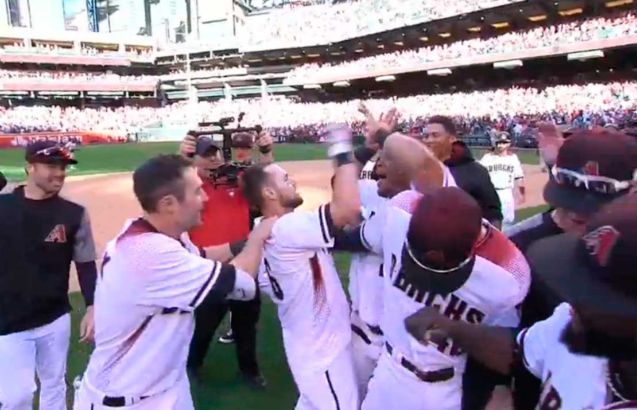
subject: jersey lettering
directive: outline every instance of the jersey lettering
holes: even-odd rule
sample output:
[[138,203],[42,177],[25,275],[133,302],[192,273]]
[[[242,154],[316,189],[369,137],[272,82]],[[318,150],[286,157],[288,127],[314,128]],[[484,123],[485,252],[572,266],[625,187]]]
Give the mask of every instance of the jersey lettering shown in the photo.
[[271,272],[271,268],[269,263],[266,258],[265,260],[264,258],[265,272],[266,276],[267,276],[272,288],[274,294],[277,299],[282,300],[284,299],[284,294],[282,289],[276,279],[270,274]]
[[[434,293],[424,289],[419,289],[418,284],[408,281],[402,268],[393,283],[393,286],[405,293],[408,297],[421,304],[435,308],[441,313],[453,320],[462,321],[473,324],[480,324],[486,315],[478,309],[474,307],[454,294],[443,295]],[[434,338],[430,341],[442,353],[449,356],[459,356],[465,352],[450,338],[438,337],[440,338]]]
[[504,164],[491,164],[493,165],[489,165],[486,167],[489,172],[489,173],[497,171],[500,171],[510,173],[514,173],[514,168],[512,165]]

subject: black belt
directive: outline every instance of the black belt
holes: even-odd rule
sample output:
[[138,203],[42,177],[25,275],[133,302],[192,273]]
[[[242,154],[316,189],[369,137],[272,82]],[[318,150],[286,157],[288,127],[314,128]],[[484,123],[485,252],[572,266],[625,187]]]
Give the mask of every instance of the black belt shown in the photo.
[[[108,396],[103,398],[102,403],[104,406],[117,408],[118,407],[124,407],[128,405],[131,405],[131,403],[127,403],[126,397],[110,397]],[[146,399],[149,396],[144,396],[139,398],[139,401]]]
[[[372,343],[368,336],[362,328],[354,324],[351,324],[351,328],[353,332],[361,338],[366,344],[371,345]],[[378,336],[383,336],[383,333],[380,327],[376,326],[366,325],[370,332]]]
[[[405,358],[401,357],[400,363],[403,367],[412,373],[422,381],[432,383],[437,382],[441,382],[449,380],[454,377],[454,368],[452,367],[442,369],[433,371],[423,371],[419,369],[412,363]],[[393,348],[390,344],[386,342],[385,344],[387,351],[391,356],[393,352]]]

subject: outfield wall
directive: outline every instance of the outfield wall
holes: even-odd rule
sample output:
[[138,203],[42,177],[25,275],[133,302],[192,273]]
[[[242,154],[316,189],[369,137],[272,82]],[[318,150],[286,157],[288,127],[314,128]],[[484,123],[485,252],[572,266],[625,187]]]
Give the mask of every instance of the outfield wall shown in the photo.
[[48,140],[63,143],[71,143],[80,145],[101,144],[123,143],[128,141],[128,137],[116,136],[104,133],[90,132],[39,132],[37,133],[11,134],[0,134],[0,148],[6,148],[23,147],[32,142],[42,140]]

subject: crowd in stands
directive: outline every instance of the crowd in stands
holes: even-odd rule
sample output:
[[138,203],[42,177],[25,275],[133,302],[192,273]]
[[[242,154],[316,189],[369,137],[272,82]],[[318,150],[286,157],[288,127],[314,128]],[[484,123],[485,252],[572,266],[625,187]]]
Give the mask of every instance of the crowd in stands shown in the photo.
[[324,44],[419,23],[477,11],[517,2],[522,0],[457,0],[446,2],[435,0],[364,0],[333,5],[329,2],[305,7],[285,7],[273,10],[266,15],[248,17],[240,35],[240,42],[246,46],[275,45],[284,45],[305,46],[319,43]]
[[[222,100],[214,102],[179,103],[160,108],[138,108],[134,107],[85,109],[35,106],[0,109],[0,132],[11,133],[42,131],[88,131],[109,132],[125,135],[150,125],[172,126],[179,124],[190,127],[201,121],[211,121],[245,112],[244,126],[260,124],[279,136],[304,135],[316,135],[323,124],[345,121],[355,125],[364,119],[358,111],[358,101],[335,103],[300,103],[285,97],[269,97],[260,99]],[[637,82],[596,83],[583,85],[566,85],[543,88],[513,88],[465,93],[421,95],[410,97],[366,100],[366,104],[373,112],[380,113],[394,106],[401,112],[404,129],[418,129],[427,117],[436,114],[453,116],[463,129],[471,129],[478,125],[500,129],[515,129],[516,125],[530,118],[550,119],[559,123],[579,122],[581,126],[615,124],[619,126],[634,118],[637,107]]]
[[0,132],[5,133],[58,132],[67,132],[88,131],[109,133],[115,136],[125,136],[138,130],[158,120],[158,116],[163,110],[154,108],[134,107],[109,108],[105,107],[97,109],[91,108],[80,109],[73,107],[43,106],[19,106],[7,109],[0,107]]
[[150,50],[107,50],[90,47],[71,48],[67,47],[61,47],[54,45],[37,44],[29,48],[23,44],[17,43],[12,45],[6,45],[0,48],[0,53],[32,54],[81,56],[120,57],[148,59],[154,59],[154,52]]
[[132,83],[139,82],[156,82],[159,77],[151,75],[132,75],[128,76],[105,72],[105,73],[82,72],[76,71],[54,71],[32,70],[4,70],[0,69],[0,83],[7,80],[46,82],[83,81],[108,81]]
[[521,32],[513,32],[486,39],[474,39],[429,47],[382,54],[334,64],[306,64],[292,70],[289,76],[290,81],[303,83],[320,81],[323,77],[339,77],[346,78],[367,73],[374,70],[393,68],[409,69],[423,64],[491,54],[497,54],[602,39],[623,37],[637,34],[637,17],[632,12],[615,18],[606,18],[602,17],[551,26],[544,26]]

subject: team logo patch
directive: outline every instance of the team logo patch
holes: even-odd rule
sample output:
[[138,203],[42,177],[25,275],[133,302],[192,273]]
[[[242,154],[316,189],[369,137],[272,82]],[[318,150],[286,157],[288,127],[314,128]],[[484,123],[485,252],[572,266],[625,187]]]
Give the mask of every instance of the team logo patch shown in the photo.
[[607,267],[612,250],[619,239],[621,235],[613,226],[607,225],[599,228],[583,236],[582,238],[589,253],[595,260],[598,265],[602,267]]
[[582,169],[582,173],[585,175],[594,176],[598,176],[600,175],[599,168],[599,163],[595,161],[588,161],[584,166]]
[[58,223],[45,238],[45,242],[54,243],[66,243],[67,241],[66,230],[64,225]]

